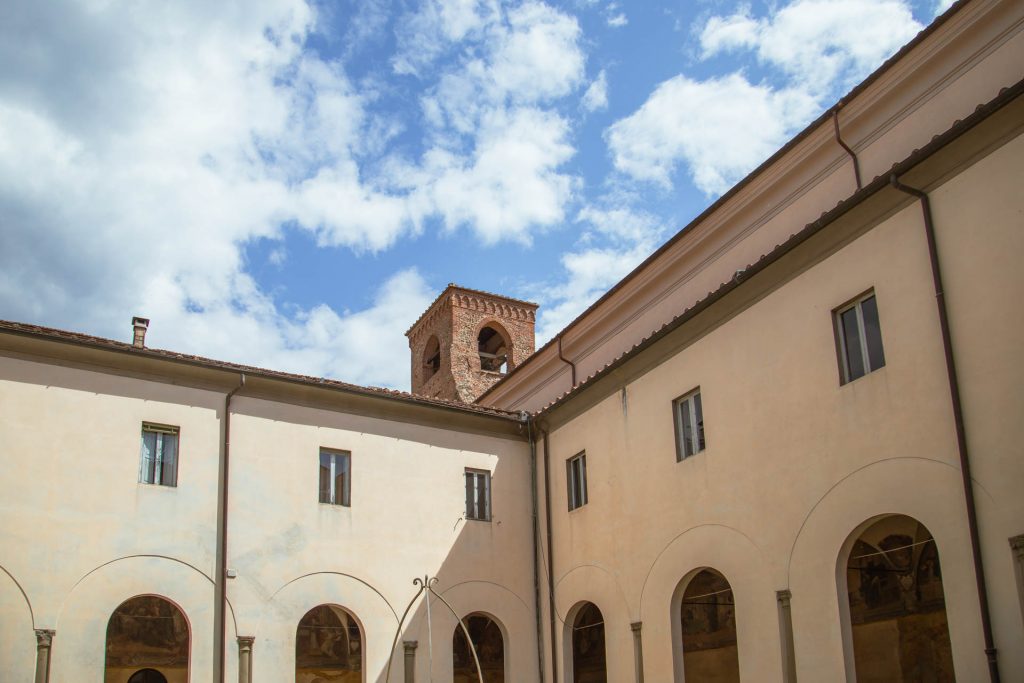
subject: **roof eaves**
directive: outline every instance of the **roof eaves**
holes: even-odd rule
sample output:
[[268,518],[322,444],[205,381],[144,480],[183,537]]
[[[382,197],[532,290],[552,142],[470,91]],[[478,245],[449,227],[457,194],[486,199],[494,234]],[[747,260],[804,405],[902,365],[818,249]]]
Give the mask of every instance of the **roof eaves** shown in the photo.
[[255,377],[329,389],[364,396],[398,401],[408,404],[429,406],[471,414],[490,416],[517,421],[521,420],[521,414],[499,409],[461,403],[444,399],[420,396],[406,392],[379,387],[368,387],[332,379],[291,373],[213,359],[167,350],[144,347],[140,348],[126,343],[101,337],[25,323],[0,320],[0,332],[125,354],[222,371],[244,373]]
[[726,282],[619,355],[532,414],[536,418],[543,416],[588,388],[597,380],[605,376],[689,321],[734,290],[753,275],[764,269],[852,209],[890,184],[890,177],[900,176],[1024,93],[1024,78],[1012,86],[1001,89],[998,95],[988,103],[979,105],[971,115],[962,120],[958,120],[945,132],[934,136],[924,147],[915,150],[903,160],[894,164],[888,172],[879,176],[796,233],[754,262],[737,272],[739,276]]
[[965,5],[972,0],[958,0],[862,81],[795,136],[671,237],[649,256],[609,289],[536,351],[476,398],[477,403],[506,382],[543,351],[550,347],[561,337],[578,324],[669,249],[689,234],[689,229],[705,220],[760,175],[771,167],[793,148],[821,126],[826,124],[833,115],[887,72],[892,66],[943,25]]

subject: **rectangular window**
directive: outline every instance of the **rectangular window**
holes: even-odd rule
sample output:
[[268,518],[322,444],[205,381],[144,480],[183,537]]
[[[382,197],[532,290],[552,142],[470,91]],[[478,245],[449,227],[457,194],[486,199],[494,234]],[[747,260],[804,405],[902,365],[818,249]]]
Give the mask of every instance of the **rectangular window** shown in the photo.
[[321,448],[319,458],[319,502],[333,505],[350,506],[350,453],[345,451],[338,451]]
[[177,482],[178,440],[179,427],[146,423],[142,423],[142,429],[140,466],[138,481],[142,483],[175,487]]
[[706,445],[703,418],[701,395],[699,388],[677,399],[673,403],[677,449],[677,462],[705,450]]
[[466,518],[471,520],[490,521],[491,512],[490,507],[490,472],[466,469],[465,474]]
[[879,317],[876,299],[873,293],[868,293],[850,304],[837,310],[834,315],[839,359],[843,385],[884,366],[885,361],[880,331]]
[[586,458],[585,451],[567,460],[568,510],[574,510],[588,503],[587,485]]

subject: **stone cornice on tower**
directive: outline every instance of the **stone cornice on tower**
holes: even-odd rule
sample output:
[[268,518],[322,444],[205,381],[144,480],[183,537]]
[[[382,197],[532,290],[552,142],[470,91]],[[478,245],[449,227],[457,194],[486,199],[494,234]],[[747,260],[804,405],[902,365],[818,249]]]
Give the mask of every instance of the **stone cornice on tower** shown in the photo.
[[538,307],[537,303],[531,302],[489,292],[460,286],[450,282],[446,287],[405,333],[411,343],[418,335],[418,330],[428,326],[444,308],[445,302],[460,308],[493,313],[505,317],[528,322],[535,322],[535,313]]

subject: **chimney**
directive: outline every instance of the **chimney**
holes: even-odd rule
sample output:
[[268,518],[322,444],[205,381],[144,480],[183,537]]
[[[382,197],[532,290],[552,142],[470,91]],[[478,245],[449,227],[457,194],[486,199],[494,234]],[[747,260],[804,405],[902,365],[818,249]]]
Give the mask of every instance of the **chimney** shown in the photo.
[[145,348],[145,337],[149,323],[149,319],[136,316],[132,318],[133,332],[133,346],[137,348]]

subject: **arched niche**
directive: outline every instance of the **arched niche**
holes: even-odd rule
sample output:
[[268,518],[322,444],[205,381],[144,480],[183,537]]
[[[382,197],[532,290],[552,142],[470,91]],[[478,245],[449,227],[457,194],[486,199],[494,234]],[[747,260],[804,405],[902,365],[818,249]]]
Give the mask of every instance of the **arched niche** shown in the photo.
[[437,335],[431,335],[424,346],[423,357],[423,382],[427,381],[439,371],[441,364],[441,351],[439,341]]
[[175,604],[160,596],[142,595],[128,599],[115,609],[108,621],[106,634],[104,683],[185,683],[188,679],[190,644],[190,628],[184,614]]
[[496,322],[492,321],[482,325],[477,334],[477,347],[481,370],[505,374],[512,366],[512,347],[510,337],[506,331]]
[[[504,630],[498,622],[488,615],[481,613],[473,613],[462,619],[470,634],[482,671],[484,683],[506,683],[505,646]],[[453,634],[453,683],[477,683],[479,680],[475,663],[463,630],[457,624]]]
[[726,578],[715,569],[702,568],[680,583],[673,601],[673,618],[679,628],[673,628],[676,671],[682,670],[685,681],[706,681],[710,683],[734,683],[740,681],[739,670],[735,602],[731,586]]
[[600,609],[593,603],[585,602],[573,608],[568,616],[566,627],[566,639],[569,645],[568,662],[570,666],[566,680],[572,683],[607,683],[607,665],[604,617]]
[[943,683],[955,680],[938,549],[933,537],[926,527],[915,519],[904,515],[889,515],[865,524],[849,538],[839,562],[846,585],[840,587],[840,594],[845,596],[848,609],[843,612],[847,656],[852,657],[858,683],[928,681]]
[[295,660],[295,683],[311,683],[326,680],[336,683],[363,683],[363,671],[364,645],[361,626],[352,614],[340,606],[323,603],[311,609],[301,618],[296,631]]

